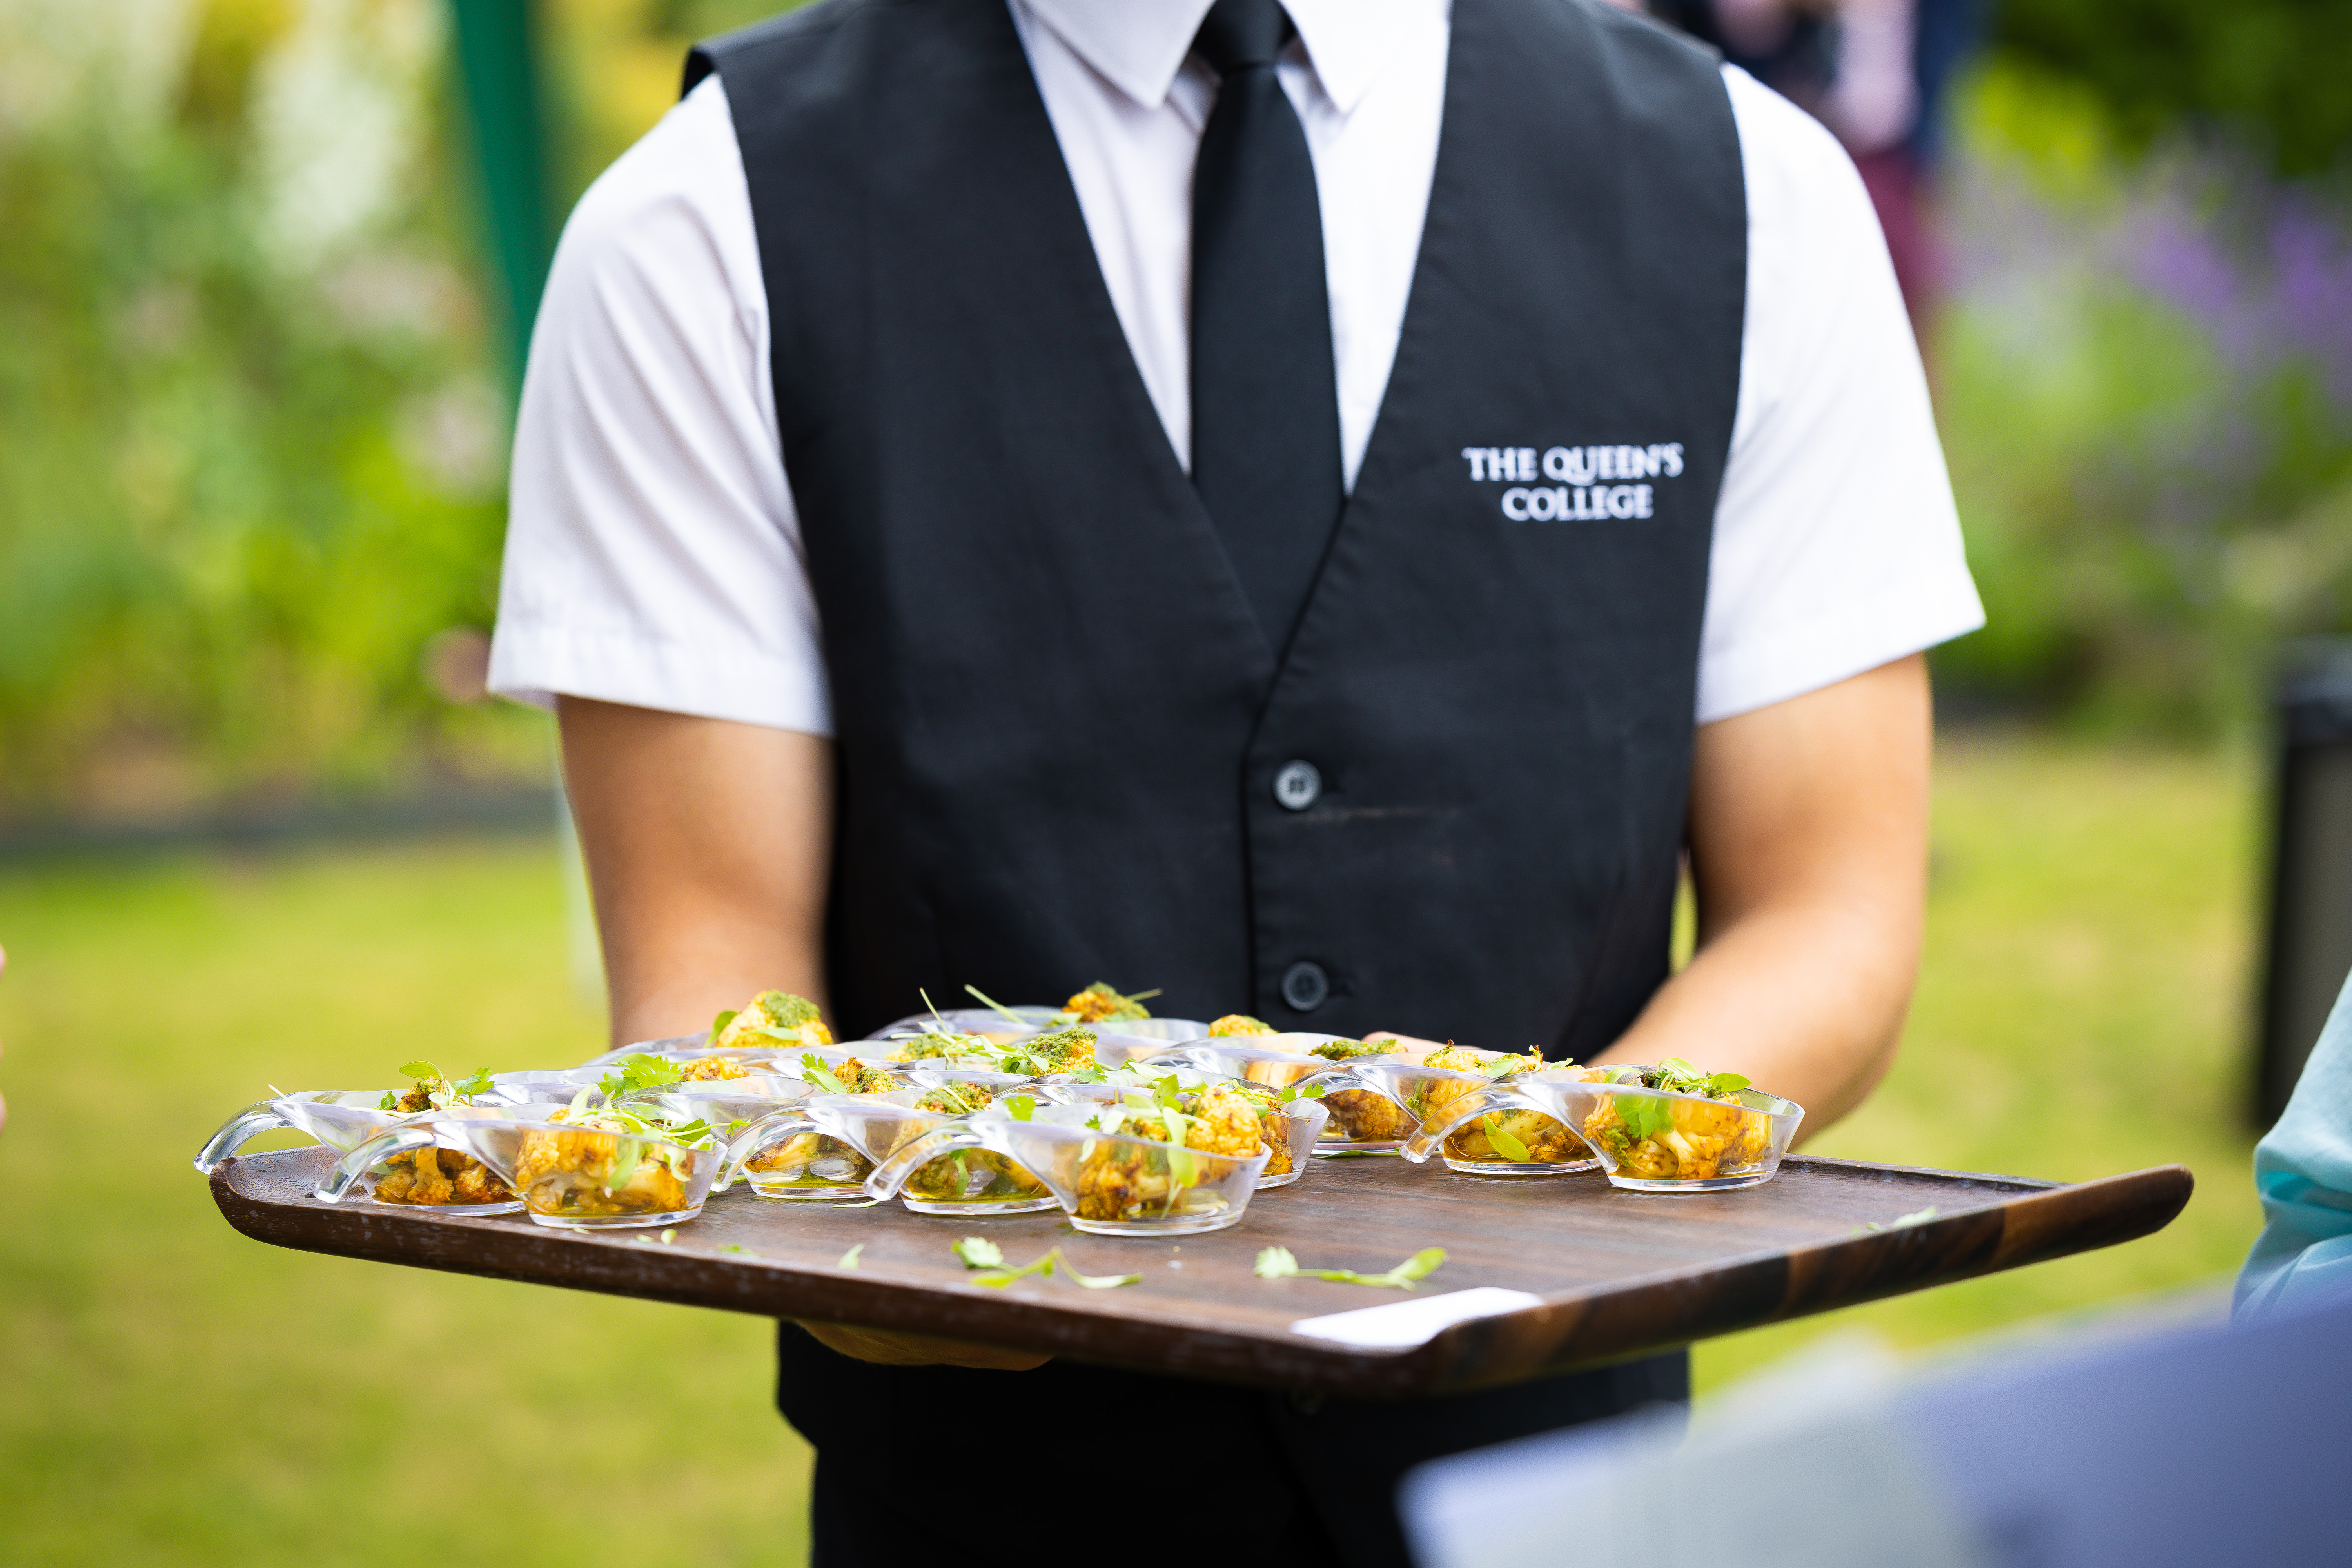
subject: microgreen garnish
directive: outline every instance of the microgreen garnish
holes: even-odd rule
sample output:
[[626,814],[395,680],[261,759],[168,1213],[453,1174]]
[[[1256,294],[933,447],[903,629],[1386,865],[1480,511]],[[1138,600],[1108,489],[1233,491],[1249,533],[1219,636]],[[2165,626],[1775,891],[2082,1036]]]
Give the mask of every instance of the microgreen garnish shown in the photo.
[[836,1266],[842,1269],[857,1269],[860,1256],[866,1244],[861,1243],[852,1247],[839,1259]]
[[1036,1103],[1034,1097],[1026,1094],[1007,1096],[1000,1102],[1013,1120],[1023,1121],[1032,1121]]
[[1285,1088],[1275,1096],[1275,1103],[1278,1105],[1288,1103],[1298,1099],[1319,1099],[1327,1093],[1328,1085],[1318,1083],[1306,1085],[1295,1084]]
[[1517,1163],[1532,1163],[1532,1153],[1524,1142],[1504,1130],[1496,1114],[1488,1114],[1483,1118],[1482,1125],[1490,1144],[1506,1161]]
[[1017,1026],[1027,1027],[1027,1023],[1009,1008],[998,1003],[980,991],[976,986],[966,984],[964,990],[1003,1017]]
[[388,1092],[379,1103],[379,1110],[416,1112],[428,1109],[446,1109],[453,1105],[468,1103],[476,1096],[488,1091],[494,1087],[488,1068],[478,1068],[468,1079],[454,1082],[446,1078],[434,1063],[419,1061],[400,1066],[399,1074],[415,1079],[415,1087],[404,1094]]
[[840,1079],[828,1070],[822,1058],[811,1051],[802,1056],[802,1067],[804,1078],[829,1092],[838,1094],[846,1092]]
[[1696,1094],[1720,1099],[1749,1087],[1751,1080],[1745,1076],[1731,1072],[1702,1073],[1685,1058],[1662,1058],[1652,1073],[1644,1076],[1650,1086],[1674,1092]]
[[608,1100],[616,1100],[629,1093],[669,1086],[683,1081],[683,1073],[677,1064],[648,1053],[635,1053],[612,1065],[618,1070],[604,1075],[597,1086]]
[[1058,1270],[1064,1277],[1086,1289],[1108,1289],[1140,1281],[1140,1274],[1115,1276],[1087,1276],[1071,1267],[1058,1246],[1033,1263],[1016,1268],[1006,1266],[1001,1247],[982,1237],[970,1237],[951,1245],[951,1251],[971,1269],[980,1271],[974,1282],[992,1288],[1003,1288],[1021,1279],[1034,1275],[1051,1275]]
[[1410,1289],[1442,1266],[1447,1256],[1444,1248],[1433,1247],[1423,1249],[1387,1272],[1365,1275],[1349,1269],[1302,1268],[1288,1249],[1272,1246],[1260,1251],[1252,1271],[1262,1279],[1305,1277],[1376,1287]]

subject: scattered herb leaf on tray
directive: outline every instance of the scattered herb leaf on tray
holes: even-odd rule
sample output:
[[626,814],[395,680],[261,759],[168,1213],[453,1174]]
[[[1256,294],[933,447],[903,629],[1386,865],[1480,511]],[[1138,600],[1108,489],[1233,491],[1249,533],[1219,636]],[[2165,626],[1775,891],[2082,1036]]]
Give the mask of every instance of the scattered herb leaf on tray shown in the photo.
[[1301,1268],[1289,1249],[1270,1246],[1260,1252],[1252,1271],[1264,1279],[1307,1277],[1382,1288],[1412,1289],[1418,1281],[1432,1275],[1447,1258],[1445,1248],[1434,1247],[1423,1249],[1388,1271],[1369,1275],[1348,1269],[1313,1268]]
[[1073,1268],[1058,1246],[1031,1264],[1013,1268],[1005,1264],[1001,1247],[982,1237],[971,1237],[951,1245],[951,1250],[969,1268],[980,1271],[975,1282],[992,1288],[1003,1288],[1024,1277],[1059,1273],[1086,1289],[1109,1289],[1139,1281],[1141,1275],[1087,1276]]
[[837,1262],[837,1267],[845,1269],[856,1269],[858,1266],[859,1258],[865,1245],[861,1243],[854,1246],[845,1252]]

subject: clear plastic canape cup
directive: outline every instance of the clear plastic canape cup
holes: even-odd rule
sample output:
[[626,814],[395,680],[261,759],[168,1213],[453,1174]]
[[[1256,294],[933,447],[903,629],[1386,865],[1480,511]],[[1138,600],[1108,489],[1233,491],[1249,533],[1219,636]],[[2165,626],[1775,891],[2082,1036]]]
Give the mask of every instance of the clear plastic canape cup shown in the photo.
[[1166,1065],[1182,1065],[1276,1089],[1321,1087],[1320,1102],[1328,1111],[1313,1152],[1318,1156],[1393,1153],[1411,1128],[1401,1124],[1398,1110],[1360,1086],[1353,1073],[1354,1062],[1331,1060],[1309,1054],[1314,1046],[1341,1038],[1333,1035],[1289,1034],[1207,1039],[1181,1047],[1147,1063],[1147,1071]]
[[1027,1121],[975,1116],[951,1123],[908,1144],[878,1165],[865,1184],[869,1196],[888,1197],[915,1171],[951,1150],[986,1150],[1041,1179],[1078,1231],[1110,1236],[1169,1236],[1223,1229],[1240,1221],[1268,1157],[1264,1148],[1247,1156],[1219,1154],[1122,1133],[1108,1133],[1045,1118],[1042,1113]]
[[1741,1089],[1724,1100],[1614,1081],[1650,1070],[1637,1066],[1604,1069],[1578,1069],[1507,1080],[1449,1108],[1443,1123],[1434,1113],[1405,1152],[1407,1159],[1425,1158],[1429,1142],[1486,1110],[1508,1106],[1539,1110],[1578,1130],[1613,1185],[1632,1191],[1691,1194],[1759,1185],[1773,1176],[1804,1114],[1801,1106],[1758,1089]]
[[324,1202],[339,1202],[377,1161],[401,1153],[452,1145],[488,1167],[520,1197],[519,1206],[533,1222],[556,1228],[623,1228],[681,1224],[699,1215],[719,1168],[721,1153],[713,1148],[692,1148],[656,1136],[605,1130],[547,1119],[553,1107],[460,1108],[424,1114],[379,1134],[344,1157],[313,1194]]
[[[1068,1124],[1082,1124],[1095,1109],[1116,1103],[1147,1110],[1154,1103],[1151,1084],[1127,1080],[1174,1077],[1180,1089],[1191,1095],[1219,1082],[1237,1081],[1230,1077],[1189,1067],[1171,1066],[1163,1073],[1152,1073],[1152,1064],[1145,1063],[1134,1068],[1117,1069],[1106,1083],[1050,1081],[1040,1088],[1056,1104],[1054,1112],[1038,1112],[1048,1120]],[[1283,1103],[1258,1103],[1262,1136],[1269,1159],[1256,1184],[1259,1191],[1297,1183],[1317,1149],[1328,1115],[1318,1100],[1302,1097]]]
[[[196,1171],[205,1174],[257,1135],[283,1128],[302,1131],[345,1156],[388,1130],[437,1112],[404,1113],[383,1109],[383,1100],[398,1096],[396,1090],[299,1091],[247,1107],[218,1129],[193,1161]],[[517,1212],[522,1205],[512,1191],[491,1172],[450,1144],[428,1152],[420,1146],[388,1153],[361,1169],[373,1176],[370,1194],[376,1202],[428,1207],[451,1215],[476,1215]]]
[[[651,1109],[674,1124],[683,1125],[701,1120],[722,1143],[730,1142],[748,1127],[786,1107],[800,1103],[816,1091],[803,1079],[778,1075],[757,1075],[741,1079],[650,1086],[622,1094],[616,1105]],[[730,1184],[724,1170],[711,1191],[724,1191]]]
[[1476,1175],[1517,1177],[1570,1174],[1596,1168],[1597,1163],[1569,1119],[1530,1100],[1505,1098],[1502,1091],[1534,1080],[1520,1075],[1498,1080],[1476,1071],[1426,1068],[1373,1058],[1350,1064],[1352,1072],[1364,1089],[1393,1108],[1390,1123],[1407,1128],[1398,1149],[1407,1160],[1419,1163],[1440,1151],[1449,1170]]
[[[969,1116],[1005,1115],[996,1105],[966,1114],[928,1108],[919,1103],[940,1086],[912,1086],[878,1094],[819,1096],[757,1121],[735,1136],[729,1145],[725,1180],[744,1179],[760,1195],[789,1199],[857,1196],[875,1164],[924,1136]],[[902,1201],[915,1212],[969,1215],[1033,1212],[1055,1206],[1052,1194],[1027,1172],[999,1158],[955,1150],[915,1171],[906,1179]]]

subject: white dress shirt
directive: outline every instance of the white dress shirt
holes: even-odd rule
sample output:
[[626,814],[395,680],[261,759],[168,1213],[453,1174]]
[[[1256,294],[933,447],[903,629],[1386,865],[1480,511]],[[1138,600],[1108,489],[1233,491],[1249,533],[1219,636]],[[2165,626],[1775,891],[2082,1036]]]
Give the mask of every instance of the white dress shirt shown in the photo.
[[[817,733],[831,732],[828,683],[773,405],[768,308],[745,175],[721,81],[707,79],[594,184],[565,226],[534,333],[514,447],[509,528],[489,684],[500,694],[545,704],[554,692]],[[1849,157],[1818,122],[1734,68],[1724,68],[1746,172],[1749,249],[1739,397],[1712,544],[1695,717],[1703,723],[1803,694],[1981,625],[1918,357],[1875,217]],[[1192,173],[1214,81],[1187,52],[1211,0],[1009,0],[1120,324],[1174,451],[1190,457],[1188,298]],[[1450,0],[1285,0],[1299,31],[1278,74],[1299,113],[1317,175],[1325,243],[1345,475],[1351,488],[1382,396],[1402,329],[1441,132]]]

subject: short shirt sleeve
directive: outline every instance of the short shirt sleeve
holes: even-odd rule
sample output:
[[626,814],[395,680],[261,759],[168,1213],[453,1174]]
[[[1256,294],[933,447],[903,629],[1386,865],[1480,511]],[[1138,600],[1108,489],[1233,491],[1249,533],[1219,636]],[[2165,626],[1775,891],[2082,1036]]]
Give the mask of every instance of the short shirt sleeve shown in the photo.
[[1801,695],[1977,628],[1984,616],[1964,558],[1960,531],[1919,357],[1882,234],[1859,174],[1834,138],[1812,118],[1734,67],[1724,73],[1741,141],[1748,205],[1748,297],[1738,411],[1716,522],[1699,664],[1696,720],[1706,723]]
[[821,734],[831,732],[830,700],[797,519],[783,470],[773,409],[765,298],[745,177],[720,80],[709,78],[591,187],[565,227],[539,315],[517,420],[507,542],[489,684],[499,694],[546,706],[557,693]]

